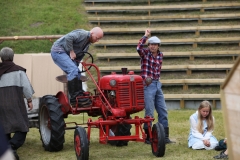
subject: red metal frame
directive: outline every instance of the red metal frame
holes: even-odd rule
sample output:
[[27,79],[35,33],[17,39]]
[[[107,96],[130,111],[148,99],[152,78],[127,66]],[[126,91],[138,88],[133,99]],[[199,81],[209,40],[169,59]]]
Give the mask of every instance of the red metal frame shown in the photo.
[[[144,123],[148,123],[148,126],[150,126],[150,122],[154,120],[154,118],[147,117],[143,118],[139,118],[138,116],[135,116],[134,119],[127,119],[123,118],[115,119],[113,117],[109,117],[109,118],[107,121],[102,118],[97,119],[99,120],[93,121],[90,117],[87,124],[88,124],[88,138],[90,141],[91,128],[93,127],[97,127],[99,130],[99,143],[105,144],[109,141],[107,140],[127,140],[132,141],[145,142],[146,135],[143,130],[142,128],[142,124]],[[109,136],[110,125],[111,126],[117,125],[118,124],[134,124],[135,126],[135,133],[134,135],[124,136]],[[152,136],[150,133],[150,138],[152,138]]]
[[[85,98],[89,98],[93,101],[92,106],[85,108],[79,108],[77,103],[76,106],[72,106],[69,104],[67,96],[62,92],[58,92],[56,96],[59,100],[59,102],[62,106],[61,108],[66,118],[68,114],[79,114],[85,112],[90,116],[97,115],[103,117],[94,121],[90,118],[88,119],[87,126],[88,129],[87,136],[90,143],[91,128],[99,128],[99,143],[106,144],[110,140],[124,140],[133,141],[144,142],[146,138],[146,135],[142,128],[143,123],[148,123],[148,128],[150,135],[150,139],[152,139],[151,129],[150,122],[155,120],[150,117],[140,118],[137,116],[133,117],[135,119],[127,118],[126,111],[120,108],[113,108],[108,101],[101,89],[100,83],[100,72],[97,66],[93,64],[88,64],[82,61],[82,65],[97,88],[96,95],[91,95],[81,96],[77,97],[77,99],[85,97]],[[135,126],[135,134],[127,136],[109,136],[110,127],[119,124],[131,124]],[[97,72],[97,82],[87,68],[89,65],[95,68]],[[70,122],[65,124],[73,123],[77,126],[83,124],[78,124],[74,122]],[[66,125],[66,129],[72,129],[77,127],[67,127]],[[109,112],[113,114],[109,117],[106,113]]]

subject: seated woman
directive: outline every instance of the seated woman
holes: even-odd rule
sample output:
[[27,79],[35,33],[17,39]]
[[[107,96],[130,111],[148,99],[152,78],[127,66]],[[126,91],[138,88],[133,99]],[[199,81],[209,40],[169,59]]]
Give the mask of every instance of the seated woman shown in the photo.
[[214,118],[212,115],[212,109],[211,104],[207,101],[203,101],[198,108],[198,109],[195,113],[190,116],[190,124],[191,128],[190,129],[190,133],[188,139],[188,147],[194,149],[204,149],[209,150],[213,149],[218,145],[218,141],[212,134],[212,133],[214,129]]

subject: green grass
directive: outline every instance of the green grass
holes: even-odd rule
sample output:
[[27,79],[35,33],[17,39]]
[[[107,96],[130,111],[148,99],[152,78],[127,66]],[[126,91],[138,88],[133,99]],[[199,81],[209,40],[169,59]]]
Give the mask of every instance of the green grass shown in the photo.
[[[0,3],[1,7],[0,14],[1,23],[0,32],[0,37],[11,36],[26,36],[49,35],[62,35],[75,29],[79,28],[88,29],[87,22],[84,9],[82,5],[81,6],[82,1],[76,0],[67,1],[63,0],[55,0],[51,1],[47,0],[20,0],[22,1],[12,0],[5,1],[1,0]],[[51,48],[52,42],[45,40],[22,40],[20,41],[5,41],[0,44],[0,48],[7,46],[13,48],[16,53],[35,53],[44,52],[49,53]]]
[[[176,144],[167,144],[166,149],[165,156],[160,159],[169,160],[186,160],[190,159],[192,160],[196,160],[209,159],[220,153],[212,149],[211,151],[203,150],[193,150],[188,148],[187,144],[187,140],[189,132],[190,125],[189,120],[189,116],[195,112],[195,110],[186,110],[169,110],[169,118],[170,136],[171,140],[176,141]],[[89,159],[92,160],[98,159],[103,160],[142,160],[159,159],[153,155],[151,151],[151,146],[140,142],[129,142],[128,146],[122,147],[117,147],[109,145],[100,144],[98,137],[98,129],[92,129],[90,143],[90,155]],[[67,130],[65,136],[64,150],[57,152],[50,152],[44,151],[41,143],[39,134],[38,129],[32,128],[28,134],[25,144],[18,150],[19,155],[20,159],[27,160],[50,160],[54,159],[63,160],[76,159],[74,148],[73,138],[74,130]],[[215,129],[213,133],[218,140],[223,139],[225,136],[224,132],[222,112],[219,110],[212,111],[216,121]],[[82,120],[82,115],[70,115],[69,118],[65,119],[66,122],[70,122],[75,121],[81,124]],[[137,115],[143,117],[144,112],[140,112],[132,116]],[[85,117],[85,122],[87,121],[87,117]],[[132,129],[132,133],[134,133],[133,128]]]

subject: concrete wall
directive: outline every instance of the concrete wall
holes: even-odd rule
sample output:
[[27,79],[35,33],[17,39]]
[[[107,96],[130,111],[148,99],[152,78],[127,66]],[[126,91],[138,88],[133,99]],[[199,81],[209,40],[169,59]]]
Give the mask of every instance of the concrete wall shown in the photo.
[[[185,103],[184,108],[187,109],[195,109],[195,110],[199,107],[200,103],[204,100],[185,100],[184,105]],[[177,109],[181,109],[180,105],[180,101],[178,100],[166,100],[167,109],[170,110]],[[221,109],[221,101],[219,100],[215,100],[216,105],[215,107],[217,108],[212,107],[215,109]],[[209,101],[212,105],[213,107],[213,103],[210,99]]]

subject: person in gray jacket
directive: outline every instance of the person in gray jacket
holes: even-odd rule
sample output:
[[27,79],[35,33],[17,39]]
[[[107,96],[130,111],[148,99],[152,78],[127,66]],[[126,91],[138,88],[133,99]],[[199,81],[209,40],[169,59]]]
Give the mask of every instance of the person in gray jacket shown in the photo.
[[[77,56],[77,54],[79,58],[76,60],[81,61],[84,55],[85,54],[81,52],[87,52],[91,43],[94,43],[99,41],[103,36],[104,35],[102,29],[99,27],[95,27],[88,31],[81,29],[74,30],[55,41],[51,49],[51,55],[53,60],[55,64],[59,66],[67,75],[68,84],[67,84],[70,97],[70,102],[73,106],[76,102],[76,97],[79,96],[83,96],[82,81],[80,80],[81,74],[78,68],[78,64],[75,60]],[[91,104],[91,100],[87,99],[88,98],[84,98],[82,99],[78,99],[79,108],[80,107],[87,107]]]
[[33,107],[32,100],[32,95],[35,93],[26,74],[26,69],[13,63],[14,53],[12,49],[8,47],[3,47],[0,52],[0,56],[2,61],[0,64],[0,122],[3,126],[3,129],[8,139],[9,144],[14,152],[16,159],[20,159],[17,154],[17,149],[22,146],[25,141],[27,133],[29,130],[29,123],[26,106],[24,100],[24,96],[27,100],[27,104],[30,111]]

